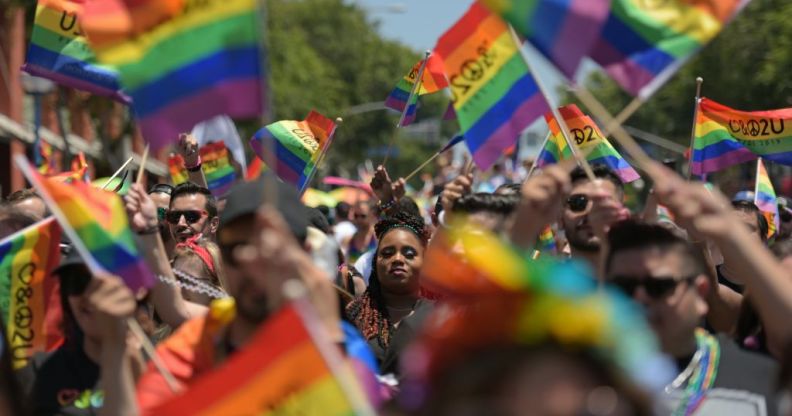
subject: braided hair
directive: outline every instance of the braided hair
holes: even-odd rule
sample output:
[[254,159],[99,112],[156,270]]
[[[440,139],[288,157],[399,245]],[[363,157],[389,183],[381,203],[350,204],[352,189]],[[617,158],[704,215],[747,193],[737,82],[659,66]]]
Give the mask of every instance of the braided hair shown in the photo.
[[[388,348],[391,336],[391,323],[382,293],[376,265],[380,245],[372,259],[372,270],[368,287],[362,295],[347,306],[346,313],[350,320],[360,331],[366,340],[376,338],[380,346],[384,349]],[[416,216],[404,211],[399,211],[392,215],[382,218],[375,226],[375,234],[380,243],[386,234],[395,229],[403,229],[411,232],[418,237],[422,244],[426,246],[428,239],[424,221],[420,216]]]

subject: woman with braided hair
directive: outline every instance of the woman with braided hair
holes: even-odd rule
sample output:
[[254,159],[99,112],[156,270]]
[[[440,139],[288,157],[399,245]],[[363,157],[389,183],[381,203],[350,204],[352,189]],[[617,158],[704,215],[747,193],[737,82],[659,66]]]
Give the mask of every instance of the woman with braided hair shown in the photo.
[[367,290],[358,298],[347,306],[346,313],[350,321],[355,324],[368,342],[378,359],[382,373],[396,373],[398,369],[398,355],[414,336],[424,318],[432,308],[432,302],[420,296],[420,287],[419,276],[428,239],[423,219],[400,210],[392,216],[385,217],[376,224],[375,228],[378,244],[372,263],[372,273]]

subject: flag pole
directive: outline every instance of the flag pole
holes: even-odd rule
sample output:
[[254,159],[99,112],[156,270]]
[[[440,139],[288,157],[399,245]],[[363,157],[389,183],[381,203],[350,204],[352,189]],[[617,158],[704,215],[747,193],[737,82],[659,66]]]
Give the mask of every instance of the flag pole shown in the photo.
[[404,178],[405,182],[408,181],[418,173],[430,163],[433,161],[443,153],[439,151],[438,151],[424,162],[420,165],[417,168]]
[[334,139],[337,130],[343,122],[343,118],[337,117],[335,120],[335,125],[332,131],[321,150],[320,149],[320,154],[314,167],[309,176],[306,180],[299,192],[300,198],[302,196],[310,184],[315,175],[324,159],[331,143]]
[[646,99],[640,95],[634,98],[626,107],[622,109],[614,119],[613,123],[606,125],[603,133],[603,137],[607,138],[610,134],[616,127],[616,124],[622,125],[628,119],[645,103]]
[[130,157],[116,172],[114,172],[112,176],[102,185],[100,189],[106,189],[115,178],[119,176],[121,172],[123,172],[126,167],[132,162],[134,158]]
[[142,184],[142,181],[145,175],[145,168],[147,161],[149,153],[149,145],[147,144],[144,150],[139,167],[138,174],[136,179],[136,183],[138,184]]
[[581,156],[577,148],[571,140],[571,133],[557,106],[551,98],[547,87],[538,75],[535,67],[532,63],[525,50],[522,42],[515,31],[512,25],[509,25],[509,30],[512,38],[539,89],[549,106],[553,115],[559,125],[562,134],[578,164],[583,168],[588,178],[593,182],[596,178],[587,160]]
[[[267,15],[266,0],[258,0],[258,9],[261,29],[258,37],[260,76],[261,114],[261,125],[265,126],[271,122],[271,115],[269,111],[271,107],[271,94],[268,93],[267,86],[270,85],[269,80],[268,63],[269,63],[265,40],[267,21]],[[264,162],[270,171],[269,174],[264,174],[264,204],[273,206],[274,207],[277,203],[278,194],[277,189],[276,167],[277,163],[275,155],[276,147],[276,142],[272,139],[269,143],[264,145],[269,147],[268,152],[265,152]]]
[[762,159],[763,158],[759,157],[757,158],[756,169],[755,181],[754,198],[754,204],[758,206],[757,201],[758,203],[759,185],[759,181],[760,167],[762,163]]
[[[399,128],[401,128],[404,121],[409,110],[411,101],[412,101],[421,86],[423,78],[423,75],[432,51],[426,49],[424,59],[417,74],[417,78],[413,84],[405,106],[401,113],[399,120],[396,125],[396,129],[390,141],[384,158],[382,163],[382,167],[386,165]],[[417,105],[416,110],[417,112]]]
[[536,170],[538,162],[538,157],[542,152],[546,146],[552,134],[549,131],[545,138],[540,147],[540,151],[536,159],[529,170],[526,176],[526,180],[531,177],[535,170]]
[[690,146],[690,153],[688,159],[687,181],[690,181],[692,173],[693,155],[694,147],[695,143],[697,120],[699,111],[701,95],[701,90],[703,82],[703,77],[696,77],[696,93],[695,97],[693,119],[691,131]]
[[[102,274],[107,272],[96,260],[72,226],[69,223],[65,214],[60,208],[35,174],[28,160],[22,155],[18,154],[14,156],[14,161],[28,181],[39,191],[39,194],[58,222],[62,229],[84,261],[86,266],[92,275]],[[157,366],[158,369],[165,379],[175,380],[172,375],[166,368]],[[152,351],[155,350],[146,336],[138,340],[143,344],[148,343]],[[178,392],[175,385],[168,384],[174,393]],[[134,329],[130,328],[134,334]]]

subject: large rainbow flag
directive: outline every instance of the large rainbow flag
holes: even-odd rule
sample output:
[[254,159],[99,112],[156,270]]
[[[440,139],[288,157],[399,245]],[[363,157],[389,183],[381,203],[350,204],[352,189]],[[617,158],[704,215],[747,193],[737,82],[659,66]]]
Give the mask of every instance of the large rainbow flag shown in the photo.
[[275,163],[275,171],[279,178],[296,186],[299,191],[303,192],[311,176],[317,167],[320,156],[325,153],[331,142],[336,126],[333,121],[317,112],[311,111],[305,120],[299,121],[290,120],[280,121],[269,125],[258,131],[250,141],[250,145],[258,156],[266,163],[272,159]]
[[[410,103],[401,126],[410,125],[415,120],[417,113],[417,104],[418,96],[434,93],[448,86],[448,82],[444,73],[443,63],[434,55],[430,55],[423,73],[421,82],[414,96]],[[424,60],[420,60],[413,67],[407,75],[399,81],[388,97],[385,102],[386,107],[400,112],[404,111]]]
[[122,199],[116,193],[95,188],[90,184],[80,181],[65,183],[42,176],[34,171],[29,179],[45,200],[53,213],[64,229],[69,227],[75,231],[77,235],[69,235],[74,245],[81,244],[91,253],[91,258],[84,259],[91,270],[102,270],[123,278],[129,287],[135,291],[143,287],[149,287],[155,282],[152,274],[139,254],[128,223],[127,216]]
[[98,63],[95,56],[82,32],[78,18],[83,8],[83,0],[38,0],[27,58],[23,70],[33,75],[49,79],[62,85],[109,97],[128,103],[130,99],[122,92],[118,72],[112,67]]
[[600,35],[589,56],[603,67],[610,76],[632,95],[647,98],[666,81],[692,56],[714,38],[748,1],[742,0],[679,0],[657,1],[635,0],[612,0],[610,13]]
[[768,228],[767,239],[771,238],[780,228],[780,218],[779,214],[776,194],[771,180],[761,158],[757,160],[756,184],[755,189],[755,198],[754,202],[766,218],[768,223]]
[[733,165],[755,160],[758,156],[779,164],[792,165],[792,108],[766,111],[745,112],[730,108],[706,98],[701,98],[697,114],[694,144],[691,159],[691,170],[693,174],[700,175],[724,169]]
[[199,1],[167,0],[104,0],[86,2],[81,20],[82,26],[100,62],[117,67],[126,92],[133,98],[135,114],[141,126],[144,137],[156,150],[176,140],[179,133],[190,131],[195,124],[219,114],[226,114],[232,117],[253,117],[261,114],[263,106],[263,72],[259,38],[262,30],[256,0]]
[[[267,320],[251,341],[242,349],[236,353],[222,366],[193,383],[187,392],[154,410],[151,414],[176,415],[254,415],[348,415],[359,414],[349,398],[348,394],[336,378],[323,357],[322,346],[317,345],[294,306],[287,306]],[[350,366],[342,365],[342,370],[353,388],[357,404],[366,401],[360,385],[356,383]],[[336,346],[328,345],[331,350]]]
[[0,241],[0,312],[6,325],[6,336],[9,342],[10,354],[14,370],[23,367],[35,352],[50,350],[58,344],[63,336],[60,327],[61,310],[59,292],[59,280],[50,275],[52,271],[60,262],[60,250],[61,230],[54,218],[49,217],[11,235]]
[[547,0],[479,0],[495,13],[500,15],[552,62],[569,78],[573,78],[584,56],[586,56],[596,42],[609,13],[610,0],[575,0],[569,1]]
[[[580,151],[587,152],[586,159],[591,164],[603,164],[614,170],[626,184],[640,177],[636,171],[630,166],[602,134],[600,130],[590,117],[584,115],[576,105],[572,104],[558,109],[566,122],[576,146]],[[551,112],[545,115],[551,134],[536,161],[538,168],[557,163],[561,160],[573,158],[572,152],[563,136],[557,121],[553,117]]]
[[480,169],[485,170],[492,166],[503,153],[516,142],[521,132],[545,112],[548,108],[507,26],[499,16],[493,14],[475,1],[465,15],[438,40],[435,52],[443,61],[450,85],[453,104],[467,145]]

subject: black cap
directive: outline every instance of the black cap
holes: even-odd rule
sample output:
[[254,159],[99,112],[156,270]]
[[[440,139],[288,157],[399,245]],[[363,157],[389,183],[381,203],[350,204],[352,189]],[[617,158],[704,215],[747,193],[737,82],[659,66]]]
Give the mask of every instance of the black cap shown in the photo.
[[88,268],[85,262],[79,254],[76,249],[72,247],[68,254],[62,259],[58,267],[53,270],[52,274],[59,277],[63,271],[74,266],[82,266]]
[[306,207],[302,203],[298,194],[294,187],[284,183],[277,179],[268,181],[265,176],[271,173],[263,173],[257,180],[238,183],[231,190],[226,199],[226,205],[220,215],[220,228],[238,218],[255,213],[264,202],[265,196],[265,188],[268,183],[277,183],[277,209],[284,218],[296,239],[300,242],[304,242],[307,236],[307,231],[309,214]]

